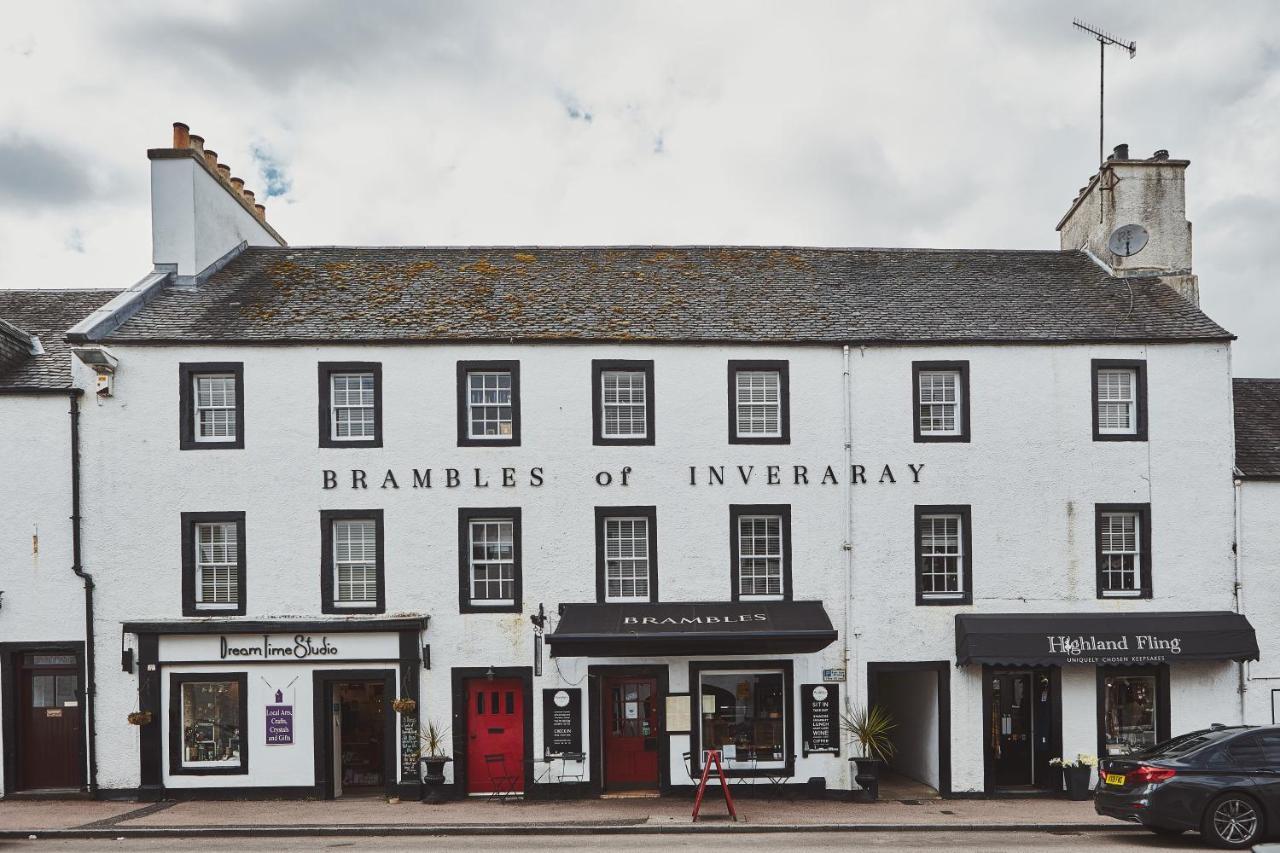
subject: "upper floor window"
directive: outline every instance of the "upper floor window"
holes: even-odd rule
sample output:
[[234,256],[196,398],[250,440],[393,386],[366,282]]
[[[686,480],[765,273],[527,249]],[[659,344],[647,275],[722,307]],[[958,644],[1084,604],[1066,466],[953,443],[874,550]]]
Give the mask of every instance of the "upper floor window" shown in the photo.
[[593,399],[593,445],[654,445],[653,360],[592,360]]
[[242,616],[245,612],[246,551],[244,531],[246,515],[242,512],[182,513],[183,571],[183,614],[189,616],[217,613]]
[[730,509],[732,566],[731,570],[732,596],[733,600],[781,600],[791,598],[790,505],[732,505]]
[[655,507],[596,507],[597,545],[597,595],[600,602],[642,602],[657,601],[656,513]]
[[351,446],[382,447],[381,386],[381,364],[365,362],[323,362],[318,365],[319,375],[320,414],[319,435],[321,447],[338,447]]
[[382,613],[385,609],[383,514],[381,510],[327,510],[321,512],[322,526],[322,613]]
[[914,436],[916,442],[969,442],[969,363],[965,361],[935,361],[931,362],[913,362]]
[[459,510],[460,586],[460,612],[521,612],[521,510],[517,508],[503,508],[469,509],[463,508]]
[[179,365],[180,375],[180,449],[244,448],[244,418],[243,363],[184,363]]
[[728,366],[729,402],[729,443],[789,444],[789,363],[785,361],[760,361],[730,360]]
[[1130,440],[1145,441],[1147,437],[1147,412],[1146,361],[1092,360],[1093,430],[1095,440]]
[[460,446],[476,446],[485,445],[516,446],[520,445],[520,389],[518,361],[460,361],[457,366],[458,376],[458,442]]
[[916,546],[916,582],[917,604],[966,604],[972,602],[971,579],[972,544],[971,529],[971,511],[969,506],[917,506],[915,530]]
[[1097,584],[1099,597],[1151,597],[1150,517],[1149,504],[1101,504],[1096,507],[1095,525],[1098,572]]

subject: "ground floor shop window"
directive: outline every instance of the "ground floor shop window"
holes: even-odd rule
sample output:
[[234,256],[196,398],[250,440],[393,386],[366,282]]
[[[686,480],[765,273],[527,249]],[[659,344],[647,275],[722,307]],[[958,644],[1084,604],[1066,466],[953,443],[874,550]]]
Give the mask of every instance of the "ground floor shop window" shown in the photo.
[[171,718],[170,739],[171,773],[247,773],[247,687],[245,674],[210,673],[173,675],[171,683]]
[[781,669],[723,670],[707,668],[698,672],[696,681],[701,749],[719,749],[729,769],[775,768],[785,766],[789,759],[790,691],[790,673]]
[[1110,756],[1124,755],[1151,747],[1169,737],[1167,669],[1113,667],[1099,669],[1098,681],[1100,714],[1099,727],[1103,755]]

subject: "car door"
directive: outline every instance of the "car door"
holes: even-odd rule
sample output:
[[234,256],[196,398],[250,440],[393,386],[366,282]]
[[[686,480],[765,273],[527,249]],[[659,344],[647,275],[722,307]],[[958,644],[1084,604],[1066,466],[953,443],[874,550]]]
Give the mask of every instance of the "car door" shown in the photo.
[[1268,815],[1273,817],[1280,815],[1280,730],[1272,730],[1262,731],[1255,735],[1261,747],[1261,765],[1253,775],[1254,785]]

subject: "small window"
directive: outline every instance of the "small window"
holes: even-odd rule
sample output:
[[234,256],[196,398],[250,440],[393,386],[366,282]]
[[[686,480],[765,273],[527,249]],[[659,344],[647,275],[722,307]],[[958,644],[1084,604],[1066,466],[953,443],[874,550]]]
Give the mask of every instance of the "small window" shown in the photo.
[[180,364],[180,449],[244,448],[244,418],[243,365],[239,363]]
[[969,365],[967,361],[949,361],[945,362],[913,362],[914,423],[914,436],[916,442],[967,442],[969,438]]
[[1151,597],[1150,561],[1149,505],[1098,505],[1095,518],[1098,571],[1098,597]]
[[383,519],[381,510],[366,511],[322,511],[323,554],[322,579],[323,613],[380,613],[384,611]]
[[737,600],[782,600],[791,598],[790,505],[732,505],[730,509],[732,569],[732,599]]
[[1145,441],[1147,437],[1146,415],[1146,367],[1144,361],[1123,361],[1093,360],[1093,399],[1094,441],[1132,440]]
[[1101,699],[1100,710],[1103,716],[1100,725],[1104,756],[1121,756],[1144,752],[1167,740],[1170,727],[1167,718],[1169,703],[1167,692],[1167,670],[1163,668],[1099,667],[1098,676]]
[[514,361],[458,362],[459,409],[458,441],[460,446],[479,446],[483,445],[518,446],[520,441],[519,363]]
[[31,676],[32,708],[59,708],[67,706],[75,706],[78,702],[78,689],[79,679],[77,674],[40,674]]
[[593,395],[593,444],[598,445],[654,445],[654,416],[653,361],[592,360]]
[[241,615],[245,613],[246,548],[245,541],[245,514],[241,512],[182,513],[183,573],[183,614],[189,616],[210,614]]
[[464,509],[459,509],[459,590],[460,612],[521,612],[521,512],[519,508]]
[[729,777],[790,777],[794,771],[793,731],[799,727],[793,719],[792,668],[790,661],[752,661],[747,665],[724,662],[696,662],[691,664],[689,678],[696,720],[691,736],[694,771],[698,772],[703,750],[720,750],[724,770]]
[[170,774],[242,774],[248,772],[247,703],[247,679],[245,673],[220,673],[188,674],[172,674],[170,682]]
[[970,587],[972,542],[970,527],[971,512],[969,506],[917,506],[916,511],[916,530],[917,604],[968,604],[973,600]]
[[382,447],[381,397],[381,364],[366,362],[321,362],[319,367],[320,421],[320,447]]
[[597,526],[597,584],[598,600],[605,602],[642,602],[657,601],[656,512],[653,507],[596,508]]
[[729,361],[729,443],[762,443],[789,444],[789,370],[787,361]]

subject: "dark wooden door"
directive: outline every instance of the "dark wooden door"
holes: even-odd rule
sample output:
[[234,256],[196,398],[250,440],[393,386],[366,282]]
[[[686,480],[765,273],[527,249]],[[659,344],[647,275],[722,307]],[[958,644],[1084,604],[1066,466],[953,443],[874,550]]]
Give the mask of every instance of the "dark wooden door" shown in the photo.
[[[468,700],[467,789],[469,793],[483,793],[495,790],[494,775],[515,776],[514,791],[521,792],[524,787],[524,714],[522,682],[518,679],[473,679],[468,681],[467,696]],[[487,761],[485,756],[502,756],[501,761]]]
[[20,714],[18,740],[21,788],[29,790],[42,789],[78,789],[83,786],[84,772],[81,747],[83,711],[80,701],[80,676],[75,655],[25,654],[20,672]]
[[1032,672],[1001,672],[993,675],[991,707],[993,718],[990,722],[995,785],[1001,787],[1027,786],[1033,784],[1032,757],[1033,753],[1032,710],[1034,701]]
[[604,758],[604,787],[609,790],[658,788],[658,719],[656,678],[628,677],[606,677],[602,690]]

